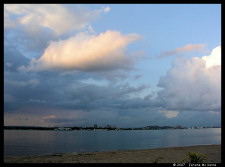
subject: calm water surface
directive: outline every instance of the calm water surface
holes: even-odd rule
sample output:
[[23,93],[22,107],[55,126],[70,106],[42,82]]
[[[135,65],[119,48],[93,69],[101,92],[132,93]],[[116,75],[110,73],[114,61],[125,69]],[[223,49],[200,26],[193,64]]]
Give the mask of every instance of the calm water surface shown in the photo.
[[210,129],[186,129],[164,130],[132,130],[110,131],[101,130],[89,131],[82,130],[80,131],[64,131],[30,130],[4,130],[4,156],[27,155],[50,154],[58,153],[91,152],[98,151],[121,150],[146,149],[155,148],[175,147],[180,146],[205,145],[214,144],[221,144],[221,128],[214,128]]

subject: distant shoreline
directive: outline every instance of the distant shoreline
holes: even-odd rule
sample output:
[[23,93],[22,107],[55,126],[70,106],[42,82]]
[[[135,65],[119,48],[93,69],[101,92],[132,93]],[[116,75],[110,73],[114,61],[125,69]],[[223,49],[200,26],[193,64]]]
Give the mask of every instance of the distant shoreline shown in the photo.
[[149,126],[133,128],[121,128],[113,126],[99,127],[44,127],[26,126],[4,126],[4,130],[47,130],[64,131],[81,130],[156,130],[179,129],[200,129],[217,128],[222,128],[220,127],[215,126],[211,127],[186,127],[178,126],[174,127],[170,126]]
[[27,156],[4,156],[4,163],[152,163],[157,161],[159,163],[178,163],[185,158],[187,152],[195,152],[201,154],[206,154],[207,158],[204,163],[221,163],[221,145],[201,145],[197,146],[173,147],[165,148],[151,149],[137,150],[115,151],[96,152],[82,153],[68,153],[47,155]]

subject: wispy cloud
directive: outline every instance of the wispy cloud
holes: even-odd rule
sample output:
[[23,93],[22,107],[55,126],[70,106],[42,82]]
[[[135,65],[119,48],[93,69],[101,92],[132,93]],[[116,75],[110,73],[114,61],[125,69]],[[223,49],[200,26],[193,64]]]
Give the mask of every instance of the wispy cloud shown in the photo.
[[201,51],[204,49],[205,45],[206,44],[188,44],[180,48],[177,48],[171,51],[165,51],[158,55],[157,57],[160,58],[165,58],[169,56],[171,56],[182,53],[186,52]]

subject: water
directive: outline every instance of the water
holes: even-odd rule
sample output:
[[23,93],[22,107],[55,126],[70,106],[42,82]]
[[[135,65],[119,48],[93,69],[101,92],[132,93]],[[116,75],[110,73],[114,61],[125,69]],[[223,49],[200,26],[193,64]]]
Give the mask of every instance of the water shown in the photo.
[[103,130],[87,131],[83,130],[79,131],[64,131],[32,130],[4,130],[4,156],[29,155],[53,154],[55,153],[73,153],[101,151],[122,150],[148,149],[155,148],[176,147],[183,146],[204,145],[217,144],[221,144],[221,128],[214,128],[210,129],[185,129],[163,130],[135,130],[107,131]]

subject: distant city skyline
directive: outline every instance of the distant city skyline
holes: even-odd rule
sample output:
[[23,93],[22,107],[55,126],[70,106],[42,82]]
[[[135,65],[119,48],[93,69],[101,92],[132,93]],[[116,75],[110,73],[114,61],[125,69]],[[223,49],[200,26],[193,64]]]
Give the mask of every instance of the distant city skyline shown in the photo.
[[4,4],[4,126],[39,126],[43,127],[60,126],[92,126],[96,124],[103,126],[108,124],[120,127],[141,127],[149,125],[166,126],[172,126],[181,125],[185,127],[196,126],[221,126],[221,4]]
[[172,129],[196,129],[213,128],[221,128],[221,126],[195,126],[185,127],[180,125],[172,126],[153,126],[135,127],[119,127],[114,125],[98,126],[97,127],[96,124],[93,126],[64,126],[66,127],[61,126],[57,127],[57,126],[48,127],[38,126],[4,126],[4,129],[9,130],[155,130]]

